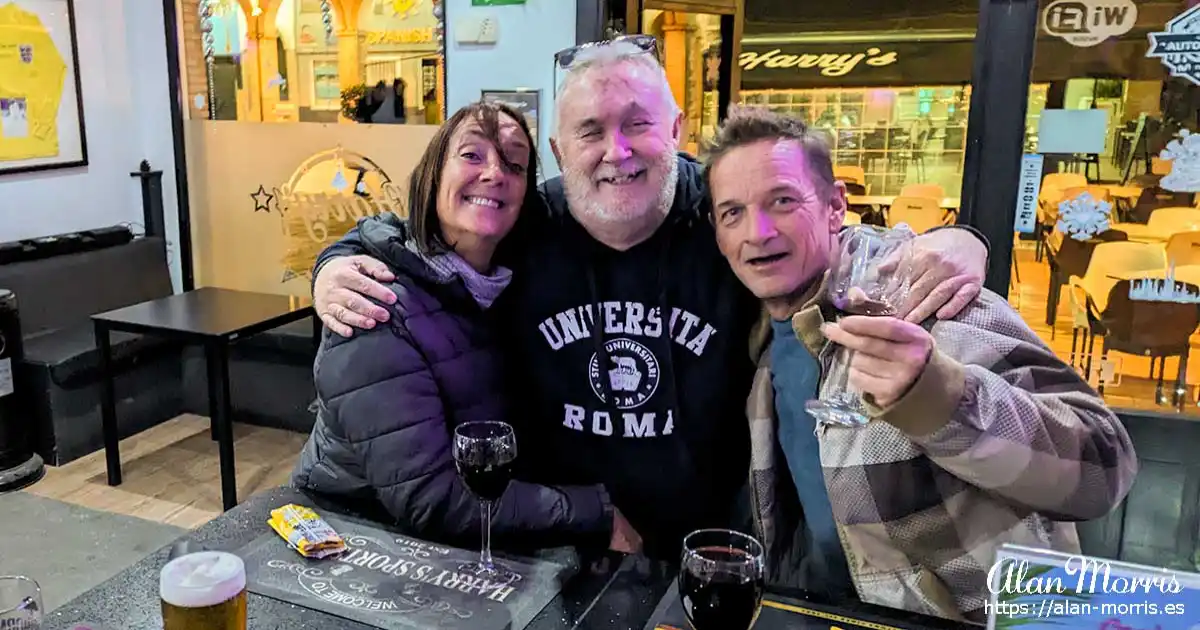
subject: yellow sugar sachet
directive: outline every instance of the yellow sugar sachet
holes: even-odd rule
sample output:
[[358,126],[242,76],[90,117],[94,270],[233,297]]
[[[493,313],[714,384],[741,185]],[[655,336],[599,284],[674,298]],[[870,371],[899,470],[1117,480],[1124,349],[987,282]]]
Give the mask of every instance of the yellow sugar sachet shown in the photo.
[[294,504],[289,504],[273,510],[268,522],[274,531],[287,541],[290,546],[307,558],[322,558],[345,551],[344,541],[333,529],[310,508]]

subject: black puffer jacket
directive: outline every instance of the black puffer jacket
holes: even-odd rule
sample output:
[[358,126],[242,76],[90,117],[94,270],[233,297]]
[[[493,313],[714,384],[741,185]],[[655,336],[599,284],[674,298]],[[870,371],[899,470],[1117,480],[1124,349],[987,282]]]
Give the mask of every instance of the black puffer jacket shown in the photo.
[[[398,297],[388,323],[369,331],[357,330],[349,340],[326,330],[314,367],[319,409],[316,425],[293,474],[294,485],[324,494],[378,501],[404,530],[428,539],[453,540],[479,536],[481,524],[480,504],[458,479],[452,454],[452,429],[463,422],[506,418],[499,359],[487,312],[480,308],[457,276],[440,277],[423,259],[406,248],[407,226],[391,215],[362,220],[359,226],[368,254],[389,264],[398,278],[390,287]],[[607,542],[612,526],[612,508],[603,486],[549,487],[514,481],[494,509],[493,535],[537,534],[539,541]]]

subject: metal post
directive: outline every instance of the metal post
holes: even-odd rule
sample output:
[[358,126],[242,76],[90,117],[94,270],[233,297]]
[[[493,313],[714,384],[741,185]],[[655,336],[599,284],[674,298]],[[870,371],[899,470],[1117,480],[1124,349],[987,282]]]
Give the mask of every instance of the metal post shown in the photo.
[[1009,290],[1020,163],[1023,150],[1027,99],[1038,20],[1038,0],[981,0],[979,27],[977,32],[963,184],[963,206],[958,220],[980,230],[990,242],[990,260],[985,282],[987,288],[1001,295],[1007,295]]
[[143,210],[143,223],[146,236],[166,238],[166,231],[162,190],[162,171],[152,170],[147,160],[142,160],[138,171],[131,172],[130,176],[140,179]]

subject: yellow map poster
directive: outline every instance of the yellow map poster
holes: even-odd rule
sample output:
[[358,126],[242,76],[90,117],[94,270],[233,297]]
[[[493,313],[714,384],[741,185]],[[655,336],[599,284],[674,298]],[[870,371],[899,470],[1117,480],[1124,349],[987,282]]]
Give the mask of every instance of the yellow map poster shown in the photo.
[[66,63],[38,15],[21,8],[15,1],[0,5],[0,166],[7,161],[55,157],[60,153],[58,119],[67,71]]

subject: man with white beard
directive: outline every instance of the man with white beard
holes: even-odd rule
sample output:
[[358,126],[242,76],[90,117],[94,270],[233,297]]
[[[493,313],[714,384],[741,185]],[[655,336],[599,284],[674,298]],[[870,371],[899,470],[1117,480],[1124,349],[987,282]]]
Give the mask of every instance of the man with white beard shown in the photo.
[[[754,370],[749,353],[749,334],[760,313],[760,303],[738,280],[719,251],[704,207],[706,196],[700,163],[676,152],[684,122],[658,58],[654,37],[637,35],[560,51],[555,60],[566,75],[558,92],[553,149],[564,174],[543,184],[546,209],[523,208],[521,224],[502,246],[508,253],[500,263],[512,269],[513,281],[493,307],[509,361],[510,391],[523,471],[529,480],[547,484],[604,484],[616,509],[610,548],[677,561],[682,537],[697,528],[733,526],[736,501],[749,476],[749,439],[744,410]],[[366,257],[355,230],[321,254],[314,269],[314,304],[329,330],[345,336],[387,320],[389,314],[375,302],[392,303],[396,297],[375,280],[391,280],[382,263]],[[986,264],[986,245],[968,229],[945,229],[919,237],[909,316],[918,322],[934,314],[950,318],[979,293]],[[397,221],[391,213],[365,221]]]

